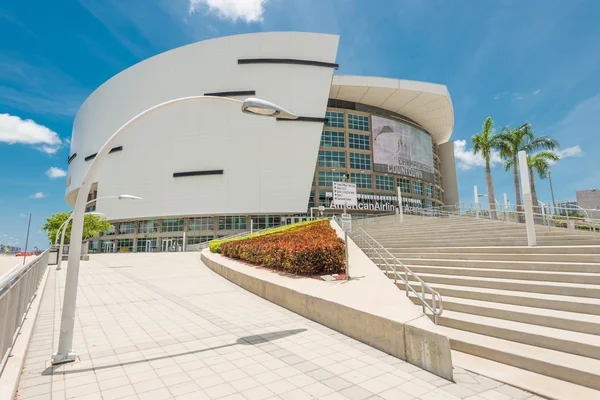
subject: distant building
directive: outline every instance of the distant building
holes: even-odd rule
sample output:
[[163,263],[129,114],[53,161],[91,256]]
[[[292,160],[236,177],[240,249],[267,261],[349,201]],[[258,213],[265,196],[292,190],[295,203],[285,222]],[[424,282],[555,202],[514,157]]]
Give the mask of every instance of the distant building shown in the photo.
[[580,207],[586,210],[598,210],[596,211],[588,211],[589,217],[596,219],[600,219],[600,189],[589,189],[587,190],[581,190],[576,192],[577,202]]
[[560,215],[566,216],[567,212],[574,213],[576,213],[581,210],[579,210],[578,204],[577,200],[566,200],[564,201],[560,201],[556,203],[557,213]]

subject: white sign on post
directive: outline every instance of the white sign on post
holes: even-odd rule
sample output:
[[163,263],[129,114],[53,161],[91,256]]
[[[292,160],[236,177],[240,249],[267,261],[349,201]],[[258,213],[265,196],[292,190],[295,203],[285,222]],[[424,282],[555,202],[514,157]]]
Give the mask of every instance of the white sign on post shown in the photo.
[[355,183],[337,182],[333,182],[333,203],[337,205],[345,206],[358,206],[357,198],[356,185]]
[[341,227],[344,232],[351,232],[351,215],[349,214],[342,214],[341,217],[342,226]]

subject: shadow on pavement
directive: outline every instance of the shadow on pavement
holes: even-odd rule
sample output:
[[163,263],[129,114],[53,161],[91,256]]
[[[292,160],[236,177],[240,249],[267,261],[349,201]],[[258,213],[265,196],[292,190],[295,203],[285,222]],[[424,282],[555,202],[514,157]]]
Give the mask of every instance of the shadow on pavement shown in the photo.
[[[61,374],[74,374],[111,368],[130,365],[159,360],[192,354],[200,353],[238,345],[255,345],[274,341],[283,338],[307,331],[307,329],[303,328],[299,329],[271,332],[238,338],[236,342],[219,346],[198,350],[186,352],[163,356],[142,359],[113,364],[97,366],[83,369],[76,369],[65,371],[60,371]],[[42,375],[52,375],[56,369],[69,364],[62,364],[58,365],[54,365],[47,368],[42,372]]]

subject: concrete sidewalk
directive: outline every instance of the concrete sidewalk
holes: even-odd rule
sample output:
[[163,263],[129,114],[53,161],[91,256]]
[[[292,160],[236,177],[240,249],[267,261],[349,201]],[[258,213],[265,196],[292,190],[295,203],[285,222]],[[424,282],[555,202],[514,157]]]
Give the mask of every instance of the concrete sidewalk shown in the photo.
[[132,254],[94,255],[90,262],[82,262],[75,335],[75,348],[80,356],[79,362],[52,368],[49,359],[57,347],[61,305],[66,271],[51,271],[43,296],[40,311],[19,387],[19,399],[50,400],[79,399],[153,399],[360,399],[483,400],[540,399],[532,394],[456,368],[454,384],[313,322],[249,293],[212,272],[200,262],[199,253],[175,253],[171,254]]

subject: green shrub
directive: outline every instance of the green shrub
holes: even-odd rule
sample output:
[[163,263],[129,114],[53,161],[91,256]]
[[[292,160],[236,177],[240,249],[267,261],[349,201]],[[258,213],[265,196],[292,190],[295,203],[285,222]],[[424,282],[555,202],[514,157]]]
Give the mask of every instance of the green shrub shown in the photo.
[[345,272],[345,243],[338,236],[327,220],[321,220],[295,224],[243,237],[220,241],[215,244],[211,243],[211,251],[219,252],[225,256],[245,261],[253,264],[297,274],[310,275],[319,275]]

